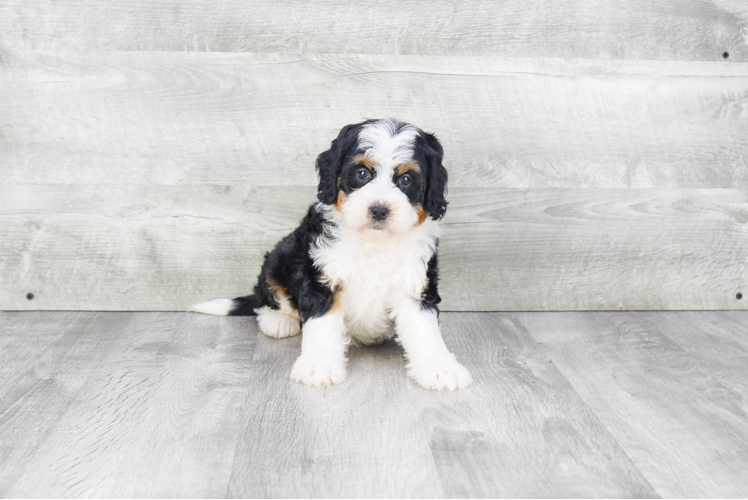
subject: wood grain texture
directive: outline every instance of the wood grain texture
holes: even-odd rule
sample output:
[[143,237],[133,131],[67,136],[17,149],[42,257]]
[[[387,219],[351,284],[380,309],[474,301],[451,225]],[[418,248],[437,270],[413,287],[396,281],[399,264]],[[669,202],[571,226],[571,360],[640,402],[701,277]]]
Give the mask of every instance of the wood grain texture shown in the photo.
[[[661,497],[743,497],[748,489],[748,477],[744,474],[748,464],[748,408],[745,397],[746,371],[736,372],[728,367],[746,363],[745,315],[734,316],[669,313],[587,313],[550,315],[526,314],[521,320],[534,339],[544,344],[550,358],[624,450]],[[736,350],[735,333],[719,333],[724,316],[734,330],[736,318],[742,323],[740,347]],[[711,352],[703,356],[700,346],[714,341]],[[682,327],[675,329],[667,324],[675,318]],[[718,358],[713,355],[717,349],[721,352]]]
[[748,188],[748,104],[748,63],[660,61],[620,61],[431,56],[306,55],[136,52],[32,52],[11,50],[0,53],[0,173],[5,183],[105,183],[315,185],[314,158],[327,148],[342,126],[370,117],[395,116],[435,132],[443,142],[452,187],[577,188]]
[[3,312],[0,317],[0,497],[5,498],[20,475],[26,470],[41,446],[85,388],[89,378],[99,367],[124,329],[128,326],[133,316],[122,314],[66,312],[26,314]]
[[[692,311],[681,314],[657,316],[657,328],[682,348],[698,358],[709,367],[710,375],[718,379],[721,384],[740,395],[739,402],[745,406],[748,396],[748,386],[745,373],[748,362],[748,328],[743,315],[730,312],[723,312],[717,315],[702,315],[697,312]],[[730,356],[723,355],[727,351],[731,352]]]
[[429,444],[447,498],[568,498],[617,497],[632,498],[657,497],[656,492],[597,418],[548,358],[542,345],[538,344],[516,316],[507,314],[446,314],[441,317],[442,332],[450,348],[474,375],[475,388],[449,396],[418,391],[421,424],[429,436]]
[[229,493],[232,498],[280,498],[302,496],[313,498],[372,497],[434,498],[445,496],[432,456],[426,434],[417,417],[419,389],[407,381],[401,350],[395,345],[372,348],[353,349],[350,354],[349,381],[342,385],[314,390],[294,383],[288,378],[293,363],[300,353],[300,337],[279,340],[259,336],[251,375],[253,383],[244,417],[244,430],[238,439]]
[[[314,190],[309,188],[263,188],[224,186],[55,186],[25,185],[0,188],[4,207],[2,217],[4,238],[0,239],[0,285],[3,308],[138,310],[184,310],[204,296],[216,294],[247,295],[258,276],[262,257],[284,236],[297,226],[314,200]],[[35,255],[50,260],[46,263],[36,262]],[[35,294],[33,301],[25,299],[28,292]]]
[[466,190],[452,192],[443,245],[447,249],[442,269],[450,300],[457,300],[459,310],[616,310],[721,309],[746,309],[746,300],[737,300],[735,295],[748,287],[748,253],[743,242],[748,238],[748,199],[743,192],[735,190]]
[[0,43],[12,48],[41,49],[176,51],[351,53],[479,55],[640,59],[718,60],[726,50],[732,59],[745,61],[748,56],[745,27],[748,20],[748,10],[742,0],[633,0],[625,3],[608,0],[554,2],[546,0],[528,3],[518,0],[495,2],[488,0],[429,2],[425,0],[371,2],[330,0],[311,2],[230,0],[217,4],[172,0],[155,3],[142,0],[128,2],[81,0],[9,0],[0,4]]
[[748,311],[700,312],[443,313],[440,317],[446,344],[473,373],[476,386],[458,393],[433,393],[419,388],[406,379],[401,349],[396,344],[350,349],[349,380],[335,388],[311,388],[293,384],[287,376],[300,348],[299,338],[276,340],[261,336],[253,318],[220,318],[181,313],[89,313],[43,312],[0,313],[0,398],[1,492],[2,497],[444,497],[742,497],[746,489],[748,418],[744,391],[748,384],[746,364]]
[[[683,190],[530,190],[457,188],[452,190],[440,248],[443,310],[497,310],[746,309],[748,302],[735,297],[748,289],[748,201],[743,191],[723,189]],[[264,254],[297,225],[315,196],[314,188],[292,187],[94,185],[12,185],[0,187],[0,219],[4,236],[0,241],[0,309],[182,310],[199,301],[247,294],[254,283]],[[30,292],[36,296],[30,302],[25,295]]]
[[[11,497],[224,497],[226,493],[244,403],[250,383],[248,368],[251,364],[257,329],[247,318],[211,318],[185,314],[151,313],[123,316],[132,320],[124,334],[110,341],[110,350],[53,428],[49,431],[8,492]],[[23,407],[26,411],[45,412],[44,402]],[[107,339],[106,328],[96,332],[94,338]],[[102,316],[115,320],[123,314],[108,313]],[[60,326],[64,326],[65,316],[59,316]]]
[[280,341],[259,337],[252,374],[254,392],[250,395],[244,434],[239,439],[230,488],[230,497],[295,497],[301,492],[310,497],[410,497],[657,496],[643,477],[541,352],[533,348],[527,332],[499,325],[487,315],[445,315],[441,318],[448,346],[477,375],[475,388],[455,394],[435,394],[421,389],[406,379],[401,349],[394,344],[351,349],[348,381],[340,386],[314,390],[288,382],[288,374],[301,346],[298,338]]

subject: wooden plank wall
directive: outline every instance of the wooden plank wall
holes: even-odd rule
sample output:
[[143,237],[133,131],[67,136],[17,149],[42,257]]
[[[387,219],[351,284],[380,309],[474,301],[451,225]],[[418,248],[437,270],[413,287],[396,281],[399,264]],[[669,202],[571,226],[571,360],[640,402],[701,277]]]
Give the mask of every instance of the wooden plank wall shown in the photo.
[[747,309],[748,291],[748,7],[742,0],[539,1],[397,2],[266,2],[230,0],[219,5],[191,0],[155,2],[4,0],[0,2],[0,309],[182,310],[195,301],[247,293],[266,250],[295,225],[314,198],[314,160],[343,125],[371,117],[399,117],[436,133],[444,144],[450,176],[450,204],[441,251],[445,310]]

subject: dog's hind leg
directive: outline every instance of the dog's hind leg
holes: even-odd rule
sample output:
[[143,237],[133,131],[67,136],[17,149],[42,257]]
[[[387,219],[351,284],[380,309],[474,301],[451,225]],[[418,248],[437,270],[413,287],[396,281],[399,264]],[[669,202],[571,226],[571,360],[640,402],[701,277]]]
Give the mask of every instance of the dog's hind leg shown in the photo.
[[271,278],[268,278],[264,284],[271,300],[268,300],[269,304],[257,309],[258,318],[257,319],[260,330],[267,336],[274,338],[283,338],[295,336],[301,333],[301,329],[300,320],[301,316],[290,299],[287,289]]

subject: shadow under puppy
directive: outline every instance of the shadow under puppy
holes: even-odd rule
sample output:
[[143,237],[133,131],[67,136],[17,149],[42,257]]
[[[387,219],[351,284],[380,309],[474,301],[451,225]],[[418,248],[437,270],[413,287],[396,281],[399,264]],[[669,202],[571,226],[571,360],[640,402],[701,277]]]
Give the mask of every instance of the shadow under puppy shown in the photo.
[[319,174],[318,201],[310,207],[299,227],[281,241],[266,257],[253,295],[233,299],[219,299],[194,305],[191,311],[219,315],[257,315],[260,330],[269,337],[280,338],[302,334],[302,351],[290,374],[293,381],[318,386],[342,383],[346,378],[347,347],[351,341],[366,344],[376,343],[395,337],[405,350],[408,376],[423,388],[435,390],[452,390],[468,387],[472,382],[470,374],[448,350],[442,338],[437,320],[439,303],[437,253],[441,219],[447,208],[446,194],[447,173],[442,164],[443,150],[436,137],[412,125],[391,119],[366,121],[344,127],[328,150],[319,155],[316,165]]

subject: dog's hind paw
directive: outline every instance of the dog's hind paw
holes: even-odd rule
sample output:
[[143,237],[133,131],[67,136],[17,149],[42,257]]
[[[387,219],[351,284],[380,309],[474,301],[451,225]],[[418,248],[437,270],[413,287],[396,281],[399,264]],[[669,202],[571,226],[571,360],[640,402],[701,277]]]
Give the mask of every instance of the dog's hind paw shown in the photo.
[[261,331],[267,336],[274,338],[285,338],[298,335],[301,331],[300,323],[298,319],[289,315],[264,307],[258,311],[258,324]]

